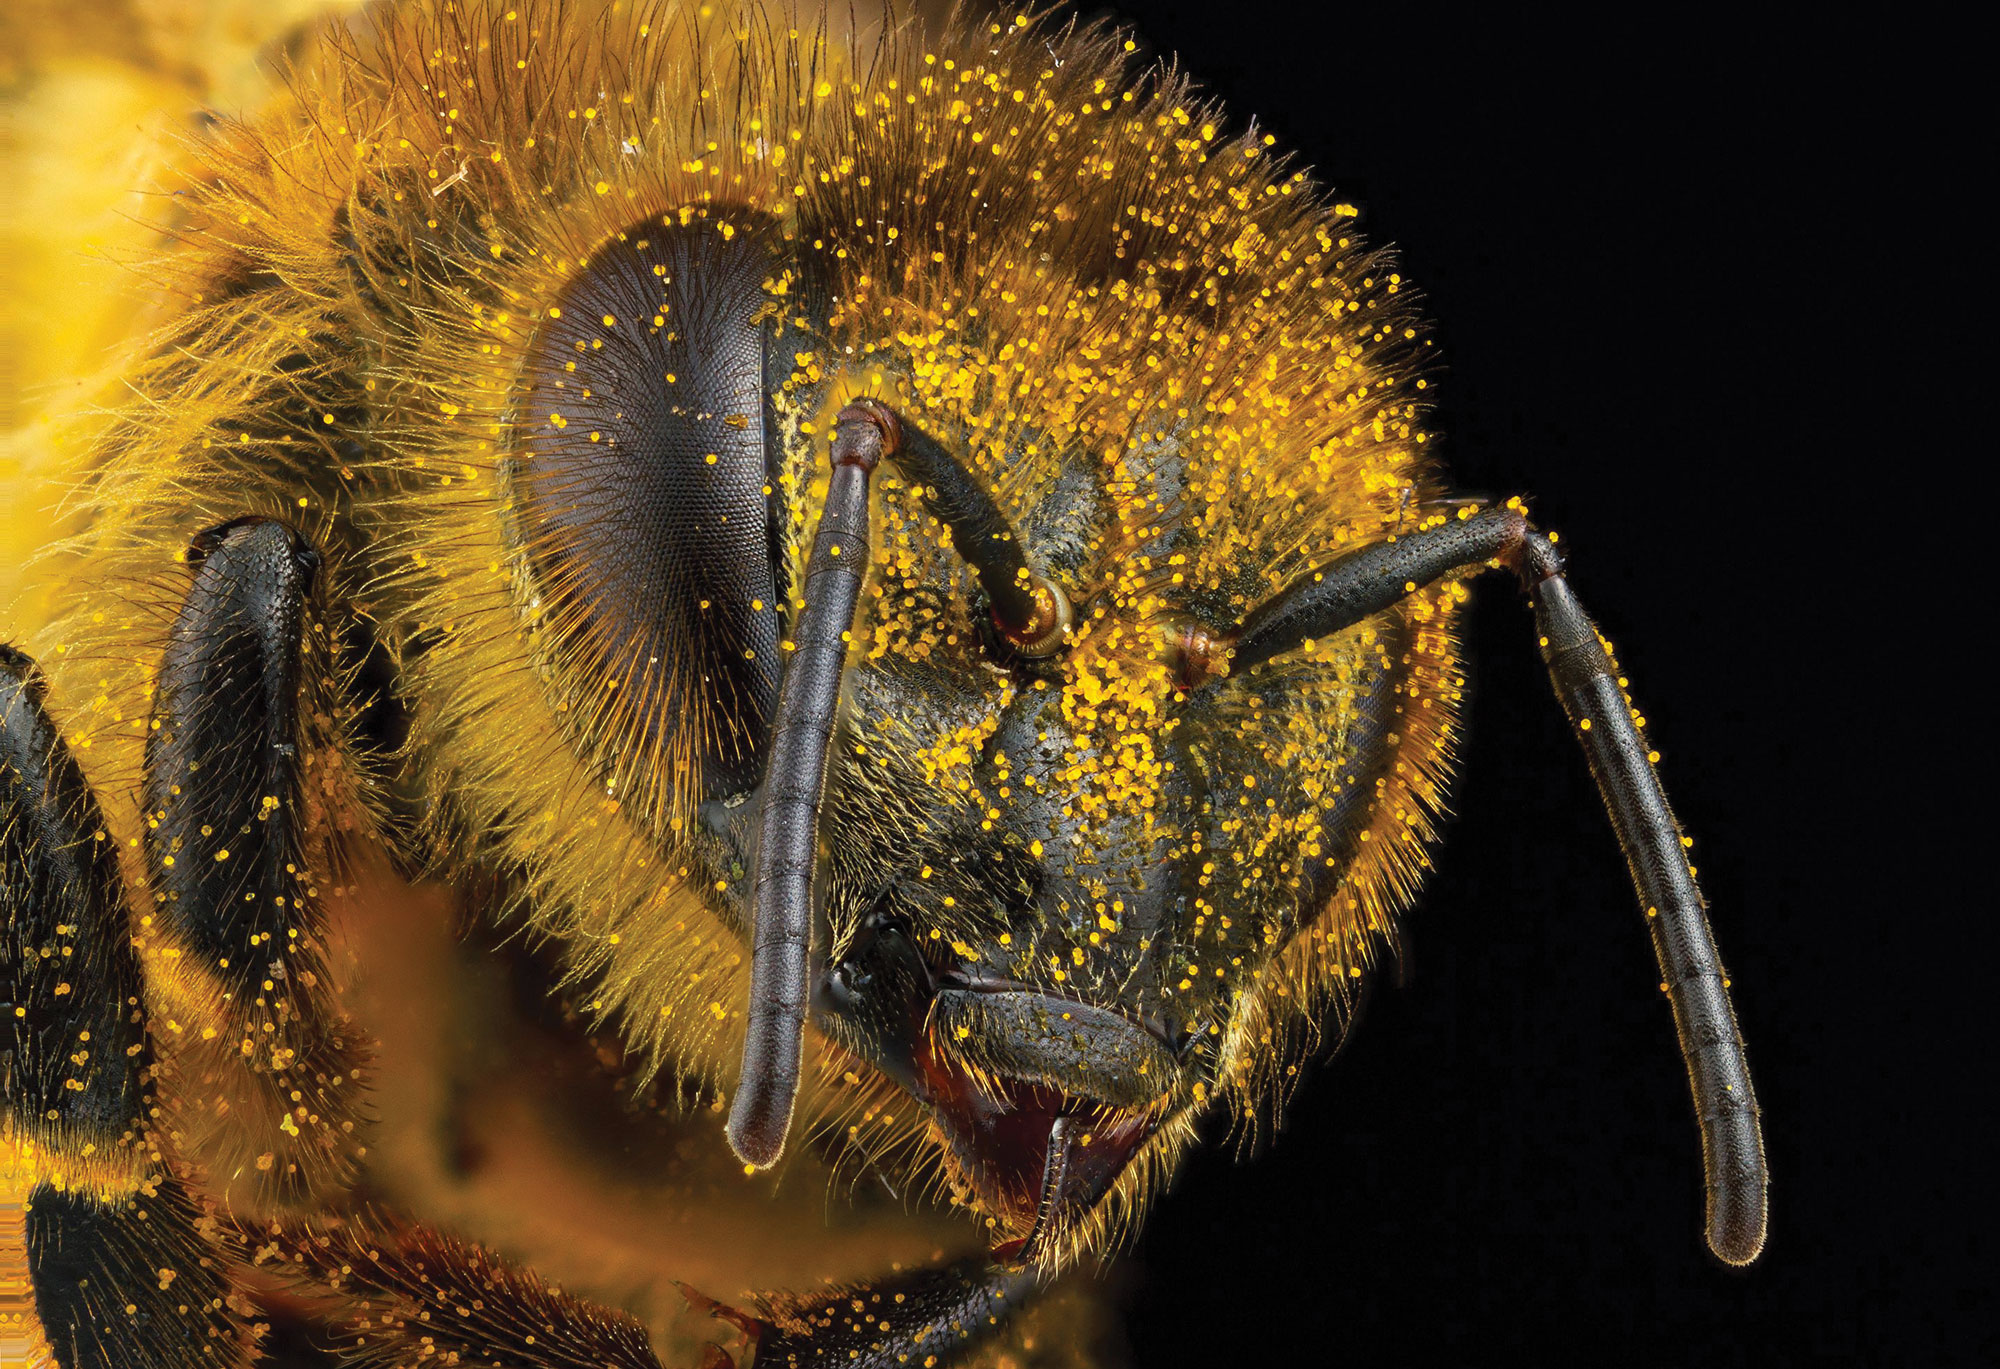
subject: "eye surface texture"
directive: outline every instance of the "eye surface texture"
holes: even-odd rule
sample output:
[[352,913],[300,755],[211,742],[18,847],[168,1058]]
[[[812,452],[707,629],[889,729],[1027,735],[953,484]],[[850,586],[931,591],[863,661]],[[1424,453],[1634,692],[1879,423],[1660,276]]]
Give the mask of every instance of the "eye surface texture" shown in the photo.
[[608,695],[598,727],[663,770],[696,765],[707,796],[739,792],[754,783],[776,691],[782,582],[781,505],[772,494],[780,466],[768,433],[766,287],[775,263],[761,237],[703,220],[689,226],[643,225],[605,246],[547,308],[523,367],[516,527],[568,667],[601,681]]

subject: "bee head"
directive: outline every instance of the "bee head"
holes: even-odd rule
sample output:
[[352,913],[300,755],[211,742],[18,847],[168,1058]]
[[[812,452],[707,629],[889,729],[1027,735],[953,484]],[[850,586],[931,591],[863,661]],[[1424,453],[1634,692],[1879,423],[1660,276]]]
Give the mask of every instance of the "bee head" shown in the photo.
[[[1228,666],[1230,635],[1268,573],[1250,557],[1241,576],[1183,594],[1173,573],[1186,554],[1114,526],[1118,473],[1023,424],[998,456],[933,414],[852,397],[858,382],[798,375],[812,347],[809,304],[781,328],[769,306],[789,259],[766,221],[636,224],[561,296],[538,332],[512,505],[538,629],[578,695],[564,713],[669,844],[680,828],[668,784],[699,809],[694,850],[752,951],[748,1042],[730,1138],[748,1162],[769,1165],[785,1147],[808,1022],[917,1101],[949,1174],[993,1222],[996,1249],[1019,1260],[1064,1259],[1165,1172],[1202,1106],[1272,1058],[1260,1019],[1281,980],[1340,981],[1278,964],[1355,852],[1340,834],[1373,812],[1385,720],[1408,673],[1400,620],[1242,680]],[[1186,435],[1157,433],[1135,458],[1164,488],[1187,466]],[[1363,918],[1320,946],[1352,964]],[[1009,468],[1031,472],[1032,492],[1008,488]],[[773,398],[769,376],[794,376]]]
[[[1232,344],[1183,375],[1170,339],[1221,328],[1219,304],[1103,287],[1121,304],[1121,399],[1081,303],[982,288],[1014,313],[916,330],[939,286],[854,266],[829,220],[706,206],[631,223],[598,246],[541,309],[513,384],[512,447],[500,470],[512,589],[532,664],[561,729],[629,819],[749,949],[747,1012],[705,998],[719,1033],[746,1025],[729,1138],[746,1163],[768,1166],[783,1152],[814,1026],[834,1044],[834,1071],[887,1080],[914,1099],[949,1178],[993,1223],[996,1249],[1020,1261],[1060,1261],[1095,1241],[1170,1168],[1200,1112],[1222,1095],[1271,1097],[1293,1042],[1345,988],[1414,878],[1450,700],[1417,727],[1397,729],[1402,698],[1445,693],[1453,667],[1445,590],[1248,673],[1229,666],[1230,635],[1291,576],[1400,510],[1418,487],[1403,429],[1368,418],[1369,465],[1305,436],[1356,424],[1300,369]],[[1078,358],[1010,391],[953,358],[1004,336]],[[657,919],[633,918],[619,935],[677,957]],[[1348,246],[1298,225],[1299,261]]]
[[[1267,1003],[1278,958],[1349,854],[1326,836],[1376,795],[1373,786],[1333,795],[1328,770],[1365,751],[1391,688],[1393,642],[1364,633],[1337,654],[1245,681],[1224,678],[1240,593],[1203,599],[1130,577],[1132,559],[1111,558],[1104,473],[1082,461],[1047,464],[1018,528],[1000,508],[964,434],[864,397],[809,427],[764,398],[766,378],[805,345],[775,336],[766,301],[784,256],[764,232],[704,222],[636,226],[563,296],[538,336],[524,452],[513,474],[521,549],[569,679],[597,687],[566,714],[635,769],[617,788],[637,795],[669,836],[668,805],[645,803],[648,780],[691,774],[711,885],[753,948],[748,1049],[730,1135],[746,1160],[768,1165],[785,1146],[808,1020],[919,1103],[950,1176],[992,1221],[997,1250],[1019,1261],[1065,1258],[1165,1171],[1201,1107],[1271,1052],[1242,1046],[1243,1005]],[[799,437],[832,428],[833,481],[812,511],[785,491],[815,487]],[[1173,472],[1179,439],[1160,438],[1144,459]]]

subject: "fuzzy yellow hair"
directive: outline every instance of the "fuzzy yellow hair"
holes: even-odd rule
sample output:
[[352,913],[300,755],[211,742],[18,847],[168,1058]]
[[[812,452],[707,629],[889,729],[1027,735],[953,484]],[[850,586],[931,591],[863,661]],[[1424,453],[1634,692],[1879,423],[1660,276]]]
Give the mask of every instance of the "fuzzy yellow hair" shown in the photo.
[[[839,34],[819,11],[442,0],[330,31],[301,63],[282,112],[217,128],[174,202],[176,247],[153,276],[175,305],[96,447],[82,534],[65,552],[68,610],[36,642],[64,728],[128,853],[139,837],[133,799],[159,653],[182,584],[175,563],[196,531],[250,513],[285,518],[327,552],[329,584],[400,656],[414,727],[407,760],[432,809],[440,870],[502,872],[522,925],[561,944],[580,1003],[659,1069],[720,1086],[742,1037],[745,953],[689,856],[690,757],[621,750],[618,686],[575,669],[511,525],[524,361],[566,286],[606,247],[658,223],[769,224],[831,273],[832,315],[809,328],[790,316],[786,275],[765,282],[778,329],[796,328],[795,370],[778,397],[794,586],[823,473],[810,457],[833,406],[871,392],[970,439],[964,456],[1018,522],[1029,522],[1067,468],[1084,464],[1111,511],[1076,572],[1090,606],[1060,685],[1065,722],[1096,745],[1074,768],[1071,841],[1147,804],[1165,765],[1155,739],[1171,688],[1153,623],[1174,611],[1236,616],[1348,547],[1418,523],[1436,489],[1419,422],[1422,340],[1394,264],[1357,241],[1351,207],[1333,202],[1253,129],[1233,133],[1172,74],[1134,69],[1122,39],[1034,20],[950,29],[930,47],[909,30]],[[1324,1014],[1369,963],[1420,878],[1451,750],[1460,683],[1452,621],[1463,587],[1447,581],[1404,605],[1396,659],[1373,623],[1299,653],[1317,709],[1278,719],[1242,703],[1239,739],[1289,776],[1287,793],[1248,795],[1201,891],[1206,919],[1301,888],[1357,744],[1349,734],[1361,679],[1383,666],[1408,669],[1347,879],[1305,926],[1238,977],[1216,1078],[1177,1103],[1228,1094],[1238,1116],[1279,1093]],[[950,626],[916,620],[895,587],[937,576],[944,533],[894,481],[884,481],[877,573],[856,628],[857,656],[945,651]],[[918,774],[971,810],[1004,804],[970,777],[981,720],[951,738],[898,736],[893,720],[861,718],[868,754],[837,757],[831,785],[871,786],[893,771]],[[1097,1220],[1117,1224],[1192,1132],[1179,1116]],[[842,1058],[822,1047],[813,1106],[841,1121],[864,1112]],[[1164,445],[1190,454],[1167,480]]]

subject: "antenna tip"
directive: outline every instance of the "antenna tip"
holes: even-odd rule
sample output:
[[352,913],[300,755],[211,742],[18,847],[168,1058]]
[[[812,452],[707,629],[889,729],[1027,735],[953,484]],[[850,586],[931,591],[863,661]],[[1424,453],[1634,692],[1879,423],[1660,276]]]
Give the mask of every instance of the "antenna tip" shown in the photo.
[[1721,1194],[1711,1203],[1707,1226],[1707,1245],[1717,1258],[1733,1266],[1747,1266],[1757,1259],[1765,1245],[1767,1228],[1767,1202],[1760,1184],[1754,1202],[1729,1200]]
[[739,1091],[733,1103],[726,1129],[726,1136],[733,1151],[746,1165],[756,1169],[768,1169],[781,1158],[789,1127],[792,1098],[788,1092],[780,1099],[767,1090],[745,1087]]

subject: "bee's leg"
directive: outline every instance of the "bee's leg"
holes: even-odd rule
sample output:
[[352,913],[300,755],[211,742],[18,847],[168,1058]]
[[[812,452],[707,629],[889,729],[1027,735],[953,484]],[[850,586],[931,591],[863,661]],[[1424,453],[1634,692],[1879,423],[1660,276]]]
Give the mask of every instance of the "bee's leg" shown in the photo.
[[325,1349],[329,1363],[506,1365],[513,1369],[663,1369],[644,1328],[635,1319],[545,1285],[529,1271],[510,1266],[482,1249],[439,1232],[396,1222],[370,1209],[351,1220],[279,1222],[239,1226],[235,1236],[256,1255],[255,1296],[261,1304],[285,1303],[299,1339]]
[[196,570],[162,658],[145,758],[144,819],[150,903],[144,932],[167,1030],[178,1033],[176,1100],[189,1106],[175,1118],[221,1188],[246,1179],[254,1204],[305,1205],[350,1181],[357,1156],[358,1055],[326,982],[322,898],[335,878],[339,830],[357,823],[339,730],[332,637],[318,608],[319,555],[295,532],[277,521],[247,518],[197,537],[188,557]]
[[1722,1260],[1739,1265],[1755,1258],[1765,1239],[1767,1180],[1759,1116],[1725,975],[1675,819],[1620,675],[1600,635],[1567,583],[1552,535],[1539,533],[1516,507],[1478,510],[1464,504],[1436,513],[1417,530],[1358,550],[1306,575],[1248,615],[1228,646],[1232,672],[1242,672],[1316,637],[1324,637],[1388,609],[1412,592],[1443,577],[1499,564],[1518,573],[1532,598],[1541,649],[1557,694],[1584,752],[1622,848],[1647,922],[1687,1068],[1703,1145],[1709,1247]]
[[41,677],[24,655],[0,646],[0,962],[0,1290],[25,1280],[31,1297],[22,1305],[0,1299],[0,1363],[55,1364],[64,1369],[221,1369],[246,1363],[243,1340],[226,1307],[229,1290],[224,1257],[207,1234],[211,1226],[153,1143],[147,1122],[153,1110],[150,1049],[118,864],[97,803],[44,707]]
[[755,1369],[803,1369],[807,1366],[851,1365],[864,1369],[883,1369],[922,1364],[949,1365],[994,1333],[1040,1289],[1032,1270],[1005,1268],[979,1258],[906,1272],[871,1285],[795,1298],[770,1299],[765,1328],[757,1343]]
[[[306,1297],[339,1295],[318,1335],[331,1344],[367,1345],[370,1361],[402,1363],[401,1355],[444,1363],[520,1365],[521,1369],[558,1369],[583,1363],[608,1369],[659,1369],[662,1363],[643,1328],[634,1319],[548,1287],[476,1246],[422,1228],[344,1223],[244,1231],[244,1240],[259,1251],[260,1267]],[[777,1294],[752,1311],[734,1310],[685,1287],[681,1290],[695,1309],[735,1328],[733,1353],[713,1343],[700,1352],[699,1369],[788,1369],[819,1365],[866,1369],[928,1364],[944,1369],[993,1333],[1037,1291],[1032,1272],[999,1268],[981,1259],[898,1274],[882,1282],[799,1297]]]

